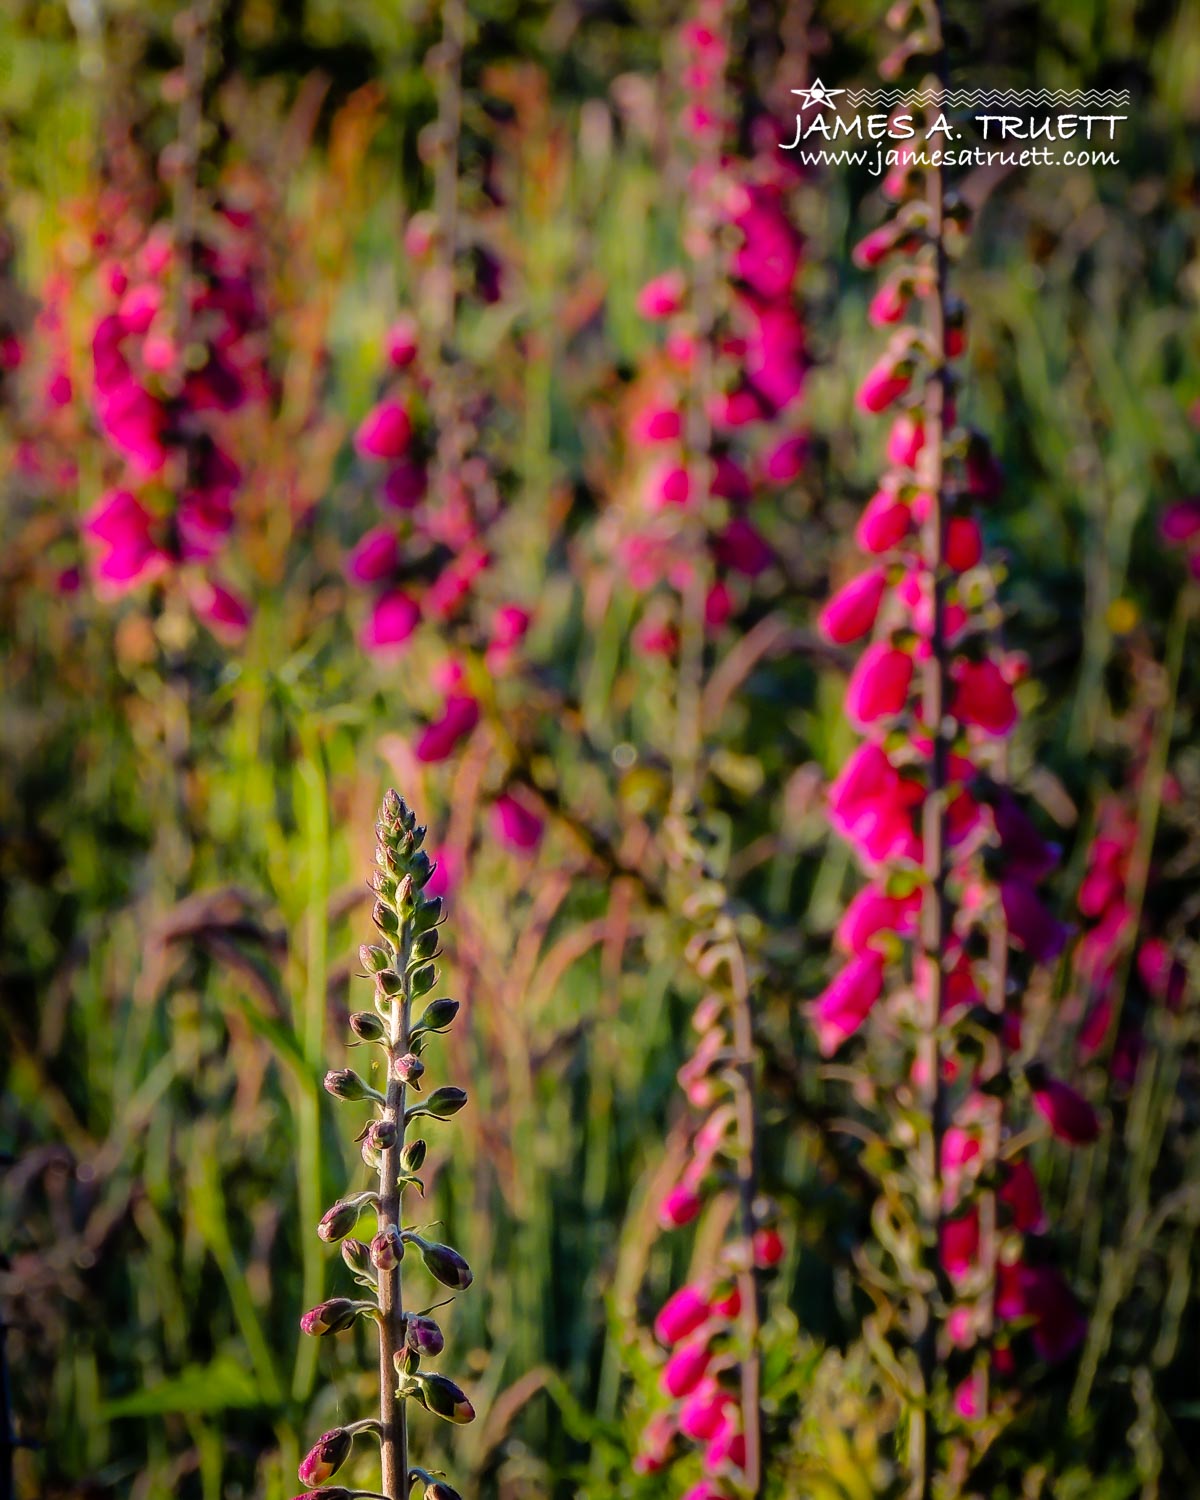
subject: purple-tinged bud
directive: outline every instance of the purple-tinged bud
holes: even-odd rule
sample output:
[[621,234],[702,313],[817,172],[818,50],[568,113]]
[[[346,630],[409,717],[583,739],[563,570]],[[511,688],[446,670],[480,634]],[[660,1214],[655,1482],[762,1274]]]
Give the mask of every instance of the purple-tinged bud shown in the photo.
[[323,1336],[344,1331],[351,1327],[360,1313],[368,1305],[343,1297],[337,1297],[321,1303],[303,1314],[300,1320],[301,1331],[311,1336]]
[[402,1172],[408,1174],[414,1173],[419,1170],[425,1159],[427,1152],[427,1142],[422,1138],[415,1138],[405,1144],[400,1160],[400,1167]]
[[396,897],[397,906],[405,910],[410,909],[413,903],[414,893],[413,881],[411,874],[406,874],[397,886]]
[[389,788],[384,797],[381,807],[381,817],[391,822],[401,822],[407,810],[405,802],[394,788]]
[[324,1077],[324,1087],[333,1097],[352,1102],[370,1100],[383,1103],[383,1096],[364,1082],[362,1078],[351,1069],[330,1070]]
[[[372,920],[379,930],[387,934],[394,935],[399,931],[399,919],[396,911],[382,901],[376,901],[372,911]],[[373,882],[378,890],[379,882]]]
[[462,1424],[471,1422],[475,1416],[475,1410],[466,1395],[456,1383],[445,1376],[435,1372],[418,1372],[415,1377],[420,1386],[420,1395],[427,1410],[453,1423]]
[[405,1111],[405,1120],[424,1115],[439,1119],[448,1119],[461,1110],[467,1102],[468,1097],[465,1091],[455,1086],[442,1086],[432,1092],[424,1102]]
[[396,1144],[398,1137],[398,1129],[396,1123],[390,1120],[374,1120],[368,1127],[365,1138],[370,1147],[378,1152],[392,1149]]
[[343,1239],[353,1231],[368,1200],[363,1198],[338,1201],[325,1213],[319,1223],[317,1230],[318,1236],[328,1244]]
[[369,1246],[360,1240],[353,1238],[348,1238],[343,1240],[341,1247],[342,1258],[349,1269],[356,1274],[364,1274],[368,1272],[371,1264]]
[[441,1283],[455,1290],[464,1290],[473,1282],[473,1273],[464,1258],[450,1246],[436,1242],[430,1242],[410,1232],[404,1237],[416,1244],[427,1269]]
[[368,974],[376,974],[388,968],[392,961],[392,955],[383,948],[367,944],[362,944],[359,950],[360,961]]
[[434,1481],[426,1485],[421,1500],[462,1500],[461,1494],[449,1485],[441,1481]]
[[437,978],[436,966],[430,962],[413,971],[411,982],[413,998],[419,998],[429,993],[435,985]]
[[425,1071],[425,1066],[419,1057],[413,1053],[409,1052],[395,1059],[393,1063],[393,1074],[400,1081],[419,1089],[421,1079]]
[[444,1031],[452,1024],[460,1008],[459,1002],[448,998],[440,998],[427,1006],[413,1030],[414,1034],[418,1032],[433,1031]]
[[354,1500],[355,1496],[361,1493],[338,1486],[325,1486],[318,1489],[310,1490],[299,1496],[294,1497],[294,1500]]
[[423,898],[414,915],[414,931],[420,934],[436,927],[440,919],[443,906],[443,898],[439,896]]
[[358,1012],[350,1015],[349,1024],[352,1031],[359,1040],[371,1043],[383,1041],[384,1036],[384,1029],[381,1020],[374,1012]]
[[399,994],[404,986],[400,975],[391,970],[386,970],[376,974],[376,988],[378,993],[390,998]]
[[370,1252],[372,1262],[380,1271],[389,1271],[394,1269],[403,1257],[404,1247],[400,1232],[395,1224],[388,1224],[371,1241]]
[[409,1347],[426,1357],[433,1357],[441,1353],[445,1344],[443,1333],[435,1320],[426,1315],[411,1314],[406,1317],[406,1340]]
[[323,1434],[301,1463],[298,1472],[299,1480],[307,1486],[316,1486],[333,1476],[349,1457],[353,1444],[353,1435],[346,1428],[335,1428]]

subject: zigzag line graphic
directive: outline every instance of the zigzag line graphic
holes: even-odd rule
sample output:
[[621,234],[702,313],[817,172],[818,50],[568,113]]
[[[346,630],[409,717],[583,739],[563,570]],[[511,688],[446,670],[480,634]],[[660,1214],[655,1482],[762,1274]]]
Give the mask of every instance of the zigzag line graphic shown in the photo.
[[906,93],[896,90],[847,90],[847,102],[856,109],[866,104],[889,106],[902,103],[922,106],[939,103],[954,107],[1007,104],[1015,106],[1046,105],[1128,105],[1130,98],[1128,90],[1091,91],[1039,90],[950,90],[943,95],[940,90],[933,89],[926,91],[913,91]]

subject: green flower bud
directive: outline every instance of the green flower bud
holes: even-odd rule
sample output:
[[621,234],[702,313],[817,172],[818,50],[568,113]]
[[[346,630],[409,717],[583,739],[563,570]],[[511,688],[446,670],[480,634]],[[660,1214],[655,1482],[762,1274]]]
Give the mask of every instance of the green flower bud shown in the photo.
[[444,1031],[452,1024],[460,1008],[460,1002],[447,998],[441,998],[430,1003],[423,1012],[417,1024],[413,1029],[414,1033],[424,1031]]
[[436,927],[440,919],[443,907],[443,898],[439,896],[423,897],[414,915],[414,931],[420,934]]
[[384,1029],[381,1021],[376,1014],[369,1012],[357,1012],[350,1015],[349,1024],[352,1031],[359,1040],[366,1042],[378,1042],[384,1039]]
[[420,1137],[407,1142],[403,1150],[400,1160],[401,1171],[407,1174],[418,1172],[424,1161],[427,1153],[427,1142]]
[[413,856],[410,866],[410,873],[413,886],[415,890],[421,890],[431,877],[436,867],[424,851],[418,851]]
[[413,972],[411,981],[413,998],[419,998],[425,995],[434,987],[437,977],[435,964],[427,963]]
[[415,1377],[419,1384],[426,1409],[448,1421],[459,1424],[469,1423],[475,1416],[474,1408],[466,1395],[456,1383],[445,1376],[435,1372],[418,1372]]
[[442,1086],[432,1092],[425,1101],[406,1110],[405,1120],[424,1115],[440,1119],[448,1119],[461,1110],[467,1102],[468,1096],[463,1089],[452,1086]]
[[386,970],[376,974],[375,979],[377,992],[388,997],[393,997],[402,992],[403,982],[400,975],[391,970]]
[[417,962],[432,958],[437,951],[440,935],[436,929],[432,929],[417,935],[412,945],[414,958]]
[[391,1149],[395,1146],[398,1138],[398,1129],[396,1123],[390,1120],[375,1120],[368,1126],[365,1138],[368,1145],[375,1151],[383,1151]]
[[436,1242],[430,1242],[410,1231],[403,1235],[408,1242],[416,1244],[427,1269],[442,1284],[457,1290],[464,1290],[473,1282],[473,1273],[464,1258],[450,1246]]
[[395,910],[381,900],[375,903],[372,912],[372,920],[381,932],[393,935],[399,931],[399,919]]
[[436,1480],[426,1485],[421,1500],[462,1500],[461,1495],[449,1485],[441,1481]]
[[342,1241],[341,1252],[343,1260],[349,1269],[356,1274],[367,1274],[371,1264],[369,1246],[358,1239],[352,1238],[347,1238]]
[[352,1102],[368,1100],[384,1103],[383,1096],[364,1082],[354,1070],[342,1069],[328,1071],[324,1079],[324,1087],[333,1097]]
[[364,944],[359,947],[359,955],[360,961],[368,974],[376,974],[388,968],[392,961],[392,956],[385,948]]

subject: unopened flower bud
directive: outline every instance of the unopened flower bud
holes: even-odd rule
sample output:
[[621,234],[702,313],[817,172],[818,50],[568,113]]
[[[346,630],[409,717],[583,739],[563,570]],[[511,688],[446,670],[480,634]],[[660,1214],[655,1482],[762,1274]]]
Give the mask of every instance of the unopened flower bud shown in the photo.
[[418,891],[425,886],[433,873],[435,866],[424,851],[419,851],[414,854],[411,864],[411,879],[413,888]]
[[371,1263],[369,1246],[360,1240],[353,1238],[347,1238],[342,1241],[341,1252],[343,1260],[350,1270],[358,1274],[364,1274],[368,1272]]
[[428,993],[435,986],[437,975],[435,964],[429,963],[418,968],[413,972],[411,981],[413,998],[418,998]]
[[427,1006],[413,1031],[443,1031],[452,1024],[460,1008],[459,1002],[448,998],[440,998]]
[[413,1314],[406,1317],[406,1340],[410,1347],[426,1357],[434,1357],[443,1351],[445,1342],[443,1334],[437,1322],[429,1316]]
[[434,1481],[426,1485],[423,1493],[422,1500],[462,1500],[461,1494],[449,1485],[441,1481]]
[[414,1173],[419,1170],[425,1159],[427,1152],[427,1142],[422,1138],[416,1138],[407,1142],[403,1150],[400,1160],[401,1171],[407,1174]]
[[418,933],[423,933],[436,927],[440,919],[443,906],[443,898],[439,896],[423,898],[414,915],[414,930]]
[[412,906],[414,891],[413,881],[410,874],[406,874],[397,886],[396,897],[397,906],[406,910]]
[[394,788],[389,788],[384,797],[381,808],[381,816],[392,822],[400,822],[407,810],[405,802]]
[[422,960],[431,958],[437,951],[439,940],[439,934],[435,929],[431,929],[418,935],[413,942],[413,954],[415,959]]
[[368,974],[376,974],[388,968],[392,960],[391,954],[386,950],[380,947],[367,944],[362,944],[359,949],[359,959]]
[[415,1375],[420,1387],[420,1395],[427,1410],[453,1423],[464,1424],[473,1420],[475,1416],[474,1408],[466,1395],[456,1383],[445,1376],[435,1372],[423,1372]]
[[366,1305],[344,1297],[335,1297],[319,1304],[301,1316],[300,1325],[303,1332],[311,1336],[321,1336],[341,1332],[350,1328]]
[[396,1123],[390,1120],[374,1120],[368,1127],[365,1139],[372,1149],[378,1151],[390,1150],[394,1147],[398,1138],[398,1129]]
[[371,1242],[370,1253],[372,1262],[379,1270],[389,1271],[395,1268],[403,1257],[404,1247],[398,1228],[395,1224],[389,1224],[377,1233]]
[[377,974],[375,978],[377,992],[388,997],[393,997],[400,993],[404,984],[400,975],[391,970],[386,970]]
[[365,1203],[364,1199],[351,1199],[337,1202],[322,1216],[317,1229],[318,1236],[324,1241],[330,1243],[343,1239],[356,1227]]
[[336,1428],[323,1434],[301,1463],[298,1472],[299,1479],[307,1486],[319,1485],[336,1473],[349,1457],[353,1444],[353,1435],[344,1428]]
[[340,1099],[355,1102],[369,1099],[382,1103],[382,1096],[372,1088],[352,1069],[330,1070],[324,1077],[324,1087],[333,1096]]
[[321,1488],[310,1490],[299,1496],[293,1497],[293,1500],[354,1500],[355,1492],[340,1486],[322,1486]]
[[425,1071],[425,1067],[420,1058],[410,1051],[394,1060],[393,1067],[394,1076],[402,1082],[419,1088],[421,1078]]
[[416,1244],[427,1269],[440,1283],[457,1290],[465,1290],[473,1280],[473,1273],[464,1258],[450,1246],[436,1242],[430,1242],[417,1235],[409,1233],[406,1238]]
[[383,933],[394,934],[399,931],[399,919],[395,910],[381,900],[375,903],[372,912],[372,921]]
[[377,1042],[382,1040],[384,1035],[384,1029],[381,1021],[377,1015],[371,1012],[357,1012],[350,1015],[349,1024],[352,1031],[362,1042]]
[[405,1116],[406,1120],[424,1115],[439,1119],[448,1119],[461,1110],[467,1102],[468,1097],[465,1091],[454,1086],[442,1086],[431,1093],[425,1101],[408,1109]]

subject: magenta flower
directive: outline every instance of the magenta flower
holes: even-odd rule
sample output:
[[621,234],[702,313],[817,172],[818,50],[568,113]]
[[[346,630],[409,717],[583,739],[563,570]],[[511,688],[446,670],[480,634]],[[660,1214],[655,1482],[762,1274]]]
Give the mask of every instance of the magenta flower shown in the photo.
[[362,584],[369,584],[390,576],[395,571],[399,558],[399,547],[394,533],[386,526],[379,526],[364,534],[348,555],[345,566],[347,576],[351,581]]
[[893,718],[904,710],[907,705],[914,669],[914,662],[910,653],[879,640],[868,646],[859,659],[848,682],[845,701],[846,716],[858,729],[867,729],[883,719]]
[[536,849],[540,843],[544,832],[544,821],[512,794],[504,793],[491,806],[491,822],[494,835],[509,847],[522,852],[530,852]]
[[479,721],[480,713],[478,701],[470,694],[458,693],[447,697],[440,717],[425,728],[416,741],[413,753],[420,762],[433,763],[447,760],[462,740],[473,731]]
[[989,734],[998,736],[1007,734],[1016,723],[1017,711],[1012,687],[994,661],[989,658],[978,662],[959,659],[952,665],[951,676],[955,684],[951,712],[963,724],[977,725]]
[[410,317],[399,317],[386,334],[384,341],[384,354],[389,363],[396,369],[404,368],[415,359],[418,349],[418,336],[415,322]]
[[232,644],[243,638],[249,625],[251,614],[248,603],[223,585],[210,580],[201,580],[189,588],[188,595],[197,617],[220,639]]
[[394,397],[388,397],[378,403],[361,422],[355,434],[354,443],[360,455],[369,459],[390,460],[401,458],[407,450],[412,436],[412,424],[407,410],[401,401]]
[[1033,1103],[1057,1138],[1075,1146],[1093,1143],[1098,1138],[1100,1129],[1099,1117],[1094,1109],[1078,1092],[1062,1081],[1042,1074],[1033,1082]]
[[712,1314],[712,1308],[706,1296],[699,1286],[689,1283],[678,1289],[662,1307],[654,1324],[655,1335],[663,1344],[674,1345],[684,1339],[707,1321]]
[[99,547],[94,566],[99,591],[110,596],[122,594],[142,582],[161,576],[167,570],[169,559],[153,538],[154,520],[149,511],[127,490],[114,490],[102,495],[83,521],[84,534]]
[[651,280],[641,289],[636,300],[636,306],[640,315],[651,320],[664,319],[679,311],[683,305],[687,282],[681,270],[672,269]]
[[868,885],[858,892],[848,905],[839,922],[834,939],[835,943],[842,951],[857,955],[876,945],[875,940],[885,935],[908,938],[915,934],[921,902],[920,891],[915,888],[906,896],[893,896],[877,885]]
[[663,1369],[660,1379],[660,1385],[665,1394],[678,1399],[696,1390],[712,1359],[712,1353],[706,1338],[700,1338],[681,1345],[673,1352]]
[[826,603],[818,619],[818,627],[827,640],[839,644],[847,644],[864,636],[873,628],[887,584],[886,571],[881,567],[869,569],[848,582]]
[[768,568],[774,560],[774,553],[767,542],[753,525],[742,516],[735,516],[716,539],[715,554],[720,565],[748,577],[756,577]]
[[877,953],[865,952],[854,956],[840,971],[812,1005],[810,1015],[821,1055],[830,1056],[852,1035],[860,1028],[882,991],[883,984],[884,958]]
[[868,413],[878,413],[884,411],[908,391],[912,381],[912,366],[905,362],[898,362],[891,356],[886,356],[870,369],[856,393],[855,404],[861,410]]
[[856,526],[855,538],[862,550],[878,555],[891,551],[908,536],[912,523],[912,509],[891,490],[881,488],[867,503]]
[[390,508],[401,511],[409,511],[415,508],[425,496],[428,482],[427,472],[422,464],[405,460],[391,467],[385,477],[380,493],[380,500]]
[[696,1218],[702,1205],[702,1199],[692,1186],[681,1183],[670,1190],[659,1205],[658,1220],[663,1228],[679,1228],[685,1226]]
[[365,650],[374,654],[385,655],[394,653],[406,643],[420,622],[421,614],[420,605],[401,589],[392,589],[379,598],[359,637]]

